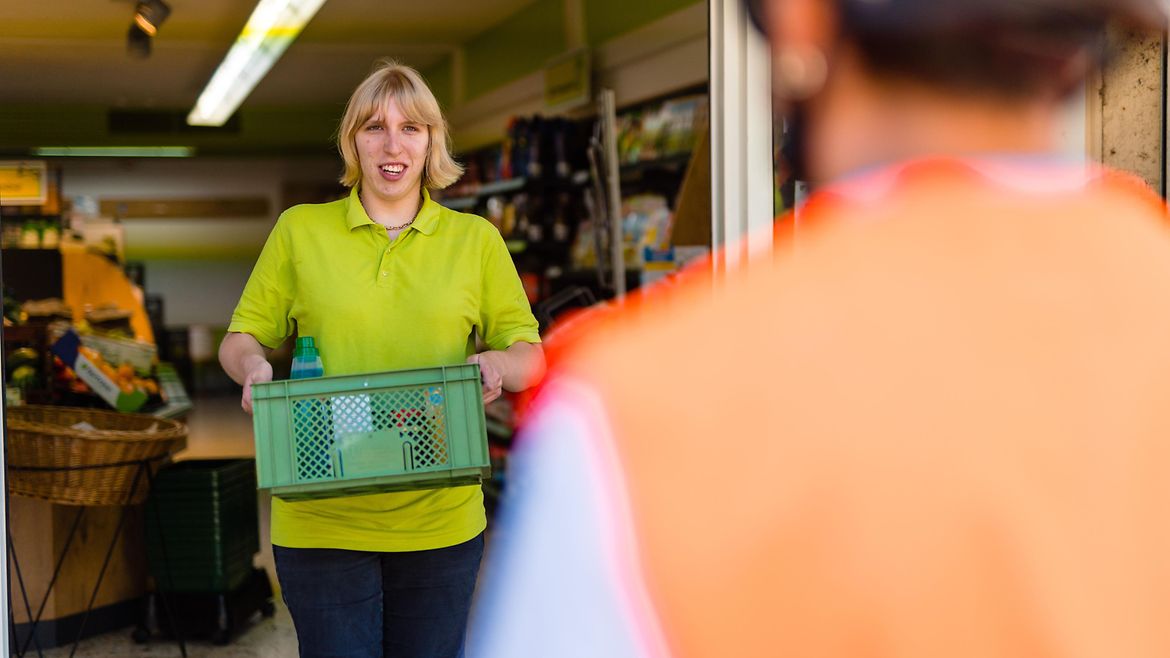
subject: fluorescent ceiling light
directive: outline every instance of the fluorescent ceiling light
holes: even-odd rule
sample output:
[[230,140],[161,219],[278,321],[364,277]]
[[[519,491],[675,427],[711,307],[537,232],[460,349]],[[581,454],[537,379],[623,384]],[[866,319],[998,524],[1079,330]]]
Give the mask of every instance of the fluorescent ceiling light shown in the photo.
[[198,99],[187,119],[189,125],[222,126],[298,35],[326,0],[260,0],[240,34]]
[[33,155],[44,157],[192,157],[195,153],[195,148],[184,146],[119,146],[107,147],[77,146],[54,146],[50,147],[37,147],[31,150]]

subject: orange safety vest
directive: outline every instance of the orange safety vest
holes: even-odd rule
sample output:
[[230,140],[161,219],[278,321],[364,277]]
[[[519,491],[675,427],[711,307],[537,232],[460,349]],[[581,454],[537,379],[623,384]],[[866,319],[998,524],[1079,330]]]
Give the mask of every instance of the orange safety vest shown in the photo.
[[[749,269],[717,289],[700,280],[643,301],[638,309],[597,321],[556,368],[520,448],[516,510],[506,520],[497,584],[568,555],[546,578],[550,591],[495,585],[484,598],[518,617],[511,621],[485,615],[483,655],[646,655],[813,658],[1034,658],[1170,657],[1170,248],[1165,206],[1150,190],[1126,175],[1041,164],[931,160],[888,169],[816,195],[778,245],[774,264]],[[558,505],[592,528],[574,540],[597,546],[588,553],[540,534],[557,523],[571,536],[571,523],[557,517]],[[574,633],[573,615],[591,620],[595,629]],[[581,602],[607,601],[611,611],[599,613]],[[608,643],[590,647],[590,634]]]

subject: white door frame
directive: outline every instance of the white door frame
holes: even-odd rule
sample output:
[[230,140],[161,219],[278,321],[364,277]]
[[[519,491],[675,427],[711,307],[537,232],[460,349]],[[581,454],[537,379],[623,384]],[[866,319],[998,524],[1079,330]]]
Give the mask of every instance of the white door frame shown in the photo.
[[[9,606],[10,597],[9,580],[9,565],[8,542],[0,542],[0,557],[3,561],[3,567],[0,571],[0,610],[5,628],[0,634],[0,656],[10,656],[8,618],[11,613]],[[7,534],[8,528],[8,493],[6,479],[6,459],[7,427],[6,402],[7,391],[0,398],[0,497],[0,521]],[[4,373],[4,350],[0,348],[0,373]],[[0,334],[4,331],[0,327]]]
[[774,181],[770,57],[765,40],[751,24],[741,0],[710,0],[710,105],[713,262],[716,272],[726,272],[746,264],[771,259]]

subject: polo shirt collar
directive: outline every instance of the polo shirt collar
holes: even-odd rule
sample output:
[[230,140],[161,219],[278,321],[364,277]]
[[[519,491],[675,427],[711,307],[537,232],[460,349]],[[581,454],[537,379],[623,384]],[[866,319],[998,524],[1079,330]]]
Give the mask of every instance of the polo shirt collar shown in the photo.
[[411,226],[425,235],[432,235],[437,228],[439,223],[441,208],[439,204],[431,199],[428,191],[424,187],[423,194],[423,203],[421,204],[419,212]]
[[[427,235],[431,235],[437,229],[441,210],[441,206],[431,199],[428,191],[423,188],[423,202],[415,219],[408,229],[413,228]],[[358,186],[354,186],[351,190],[347,201],[346,220],[348,228],[352,230],[358,227],[376,223],[368,215],[361,203],[358,194]]]

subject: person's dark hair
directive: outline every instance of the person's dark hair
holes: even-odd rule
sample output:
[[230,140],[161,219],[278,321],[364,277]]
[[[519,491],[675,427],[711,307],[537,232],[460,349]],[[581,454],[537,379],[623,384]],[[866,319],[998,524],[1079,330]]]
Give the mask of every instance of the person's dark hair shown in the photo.
[[[1162,0],[824,0],[837,2],[843,36],[857,49],[869,69],[875,75],[919,81],[955,90],[1011,96],[1028,96],[1042,93],[1063,94],[1076,90],[1092,65],[1105,59],[1105,27],[1112,19],[1151,26],[1165,20]],[[766,26],[763,16],[768,0],[745,0],[756,27]]]
[[1105,22],[1072,15],[1038,12],[1031,20],[1008,23],[990,21],[933,33],[861,30],[851,32],[849,37],[870,72],[879,77],[906,78],[954,91],[1012,97],[1026,97],[1041,94],[1064,96],[1078,89],[1093,67],[1105,60]]

